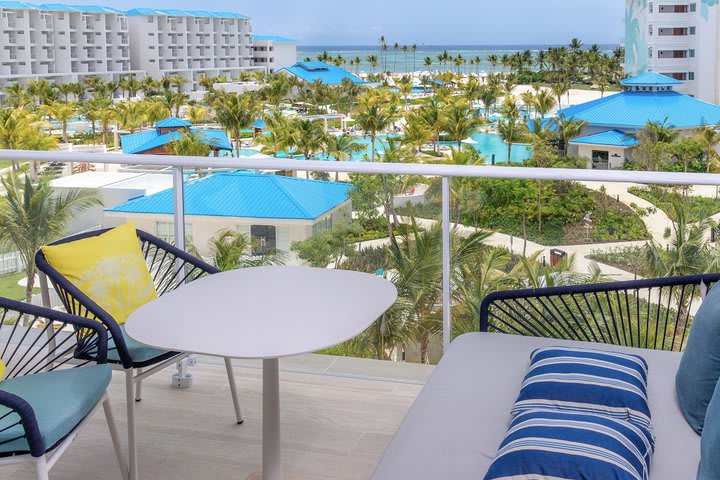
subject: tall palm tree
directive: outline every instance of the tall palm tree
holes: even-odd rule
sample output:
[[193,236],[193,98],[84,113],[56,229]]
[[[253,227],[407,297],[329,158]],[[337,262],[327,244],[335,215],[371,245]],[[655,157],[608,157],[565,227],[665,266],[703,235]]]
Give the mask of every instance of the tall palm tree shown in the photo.
[[456,141],[457,148],[461,149],[463,140],[471,135],[477,128],[480,122],[476,117],[470,114],[469,104],[464,100],[459,100],[448,106],[444,111],[443,126],[443,130],[452,138]]
[[21,83],[15,82],[4,87],[3,91],[6,95],[4,102],[5,107],[15,108],[26,107],[32,102],[32,97]]
[[228,130],[238,152],[241,144],[241,133],[243,129],[250,128],[252,123],[257,119],[261,111],[260,105],[252,94],[245,93],[243,94],[223,94],[213,106],[217,122]]
[[18,173],[13,172],[0,180],[6,192],[0,199],[0,241],[9,244],[18,251],[24,263],[27,278],[26,293],[26,301],[31,304],[36,270],[34,257],[39,248],[62,237],[73,218],[89,208],[102,204],[93,191],[85,189],[76,189],[66,194],[57,195],[46,178],[35,185],[27,174],[23,179]]
[[507,162],[511,161],[512,148],[513,144],[521,141],[524,137],[524,125],[515,118],[511,118],[506,121],[500,121],[498,124],[498,133],[507,146]]
[[583,120],[577,120],[571,117],[569,118],[563,115],[557,119],[558,133],[561,143],[563,156],[567,156],[570,140],[580,135],[588,123]]
[[388,128],[393,123],[396,113],[394,106],[386,106],[374,101],[366,105],[361,107],[355,116],[356,126],[370,136],[371,144],[371,161],[374,162],[376,157],[376,140],[378,133]]
[[538,115],[542,118],[546,117],[545,116],[556,104],[551,93],[544,89],[537,92],[534,99],[534,107]]
[[[357,143],[352,135],[345,133],[341,135],[331,135],[327,137],[325,147],[326,152],[329,157],[333,158],[337,161],[346,161],[354,153],[358,153],[366,149],[361,144]],[[339,172],[335,172],[335,181],[338,181]]]
[[168,144],[168,150],[172,155],[181,156],[189,156],[208,157],[212,151],[212,142],[207,142],[205,135],[201,132],[184,132],[178,139],[173,141]]
[[413,72],[415,72],[417,71],[416,66],[416,55],[418,48],[416,44],[412,44],[412,45],[410,48],[413,55]]
[[62,139],[63,143],[67,143],[68,139],[67,130],[69,121],[70,121],[77,115],[77,104],[74,102],[59,102],[61,101],[41,106],[43,113],[49,117],[61,123],[62,129]]
[[187,110],[187,116],[189,121],[193,124],[197,124],[202,122],[206,120],[209,116],[209,112],[207,108],[199,104],[195,104],[190,106]]
[[116,113],[116,118],[119,128],[127,130],[131,133],[133,133],[141,127],[146,117],[146,113],[144,109],[144,102],[124,102],[115,105],[114,109]]
[[[299,153],[302,154],[305,160],[310,160],[312,156],[322,151],[326,140],[326,135],[321,124],[318,122],[306,119],[294,120],[291,125],[293,142]],[[309,172],[306,172],[307,178],[309,178]]]
[[[0,149],[29,150],[54,150],[57,146],[57,142],[55,138],[45,133],[45,127],[46,123],[40,120],[36,114],[28,112],[24,109],[0,109]],[[15,160],[12,164],[14,172],[18,169],[19,165]]]
[[568,93],[570,88],[570,84],[566,82],[559,82],[553,83],[550,87],[555,97],[556,95],[558,108],[561,108],[562,95]]
[[444,124],[444,105],[440,103],[436,96],[426,103],[421,106],[417,111],[418,115],[424,122],[426,126],[433,134],[433,150],[437,152],[437,148],[440,135],[442,133]]
[[716,126],[705,126],[695,129],[693,132],[698,139],[699,139],[702,146],[706,162],[706,171],[709,172],[720,163],[720,156],[717,151],[717,148],[720,143],[720,133],[718,131]]

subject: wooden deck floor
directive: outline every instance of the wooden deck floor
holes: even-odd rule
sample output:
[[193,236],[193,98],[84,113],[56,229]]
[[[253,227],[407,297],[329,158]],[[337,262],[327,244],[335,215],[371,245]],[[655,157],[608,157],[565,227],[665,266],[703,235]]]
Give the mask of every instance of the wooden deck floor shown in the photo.
[[[432,370],[430,366],[313,355],[281,360],[281,388],[283,459],[286,475],[297,480],[315,480],[368,479],[399,424]],[[261,469],[261,400],[262,378],[260,364],[256,362],[235,361],[235,370],[245,421],[243,425],[235,425],[227,378],[221,360],[201,356],[193,369],[194,386],[180,391],[169,386],[172,368],[157,374],[143,383],[143,401],[137,405],[140,480],[196,479],[209,480],[244,479]],[[50,473],[53,480],[88,480],[121,479],[101,409]],[[115,373],[110,393],[121,432],[125,436],[124,374]],[[26,480],[35,479],[33,467],[23,466],[0,467],[0,479]]]

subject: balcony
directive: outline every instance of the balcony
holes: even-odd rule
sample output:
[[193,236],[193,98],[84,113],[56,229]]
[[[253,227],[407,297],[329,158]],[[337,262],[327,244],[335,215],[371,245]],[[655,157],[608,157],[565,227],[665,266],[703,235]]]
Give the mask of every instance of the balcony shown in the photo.
[[[285,469],[292,478],[322,480],[368,479],[379,459],[433,367],[318,355],[306,355],[281,362],[281,393],[283,405],[283,441]],[[187,391],[168,388],[172,367],[143,381],[143,400],[137,408],[140,474],[143,480],[218,478],[245,478],[261,469],[261,429],[262,371],[258,363],[236,362],[235,372],[245,423],[235,426],[227,379],[222,361],[208,357],[199,357],[197,366],[191,369],[196,383]],[[112,445],[107,438],[107,426],[101,412],[90,422],[53,470],[54,478],[98,478],[97,472],[106,472],[109,478],[117,478]],[[116,373],[110,391],[120,429],[125,429],[123,379]],[[0,467],[0,479],[27,480],[35,478],[32,468]]]
[[[315,355],[305,355],[281,362],[282,425],[285,469],[290,478],[325,479],[364,479],[368,478],[414,399],[433,370],[431,366]],[[188,391],[177,391],[167,387],[170,369],[144,381],[144,401],[138,404],[138,435],[141,473],[143,479],[188,478],[244,478],[260,469],[261,372],[257,363],[236,361],[236,374],[245,421],[242,426],[233,425],[228,386],[222,362],[208,357],[199,357],[199,364],[192,369],[196,384]],[[305,161],[300,168],[298,161],[269,158],[211,158],[134,155],[1,151],[2,157],[22,161],[54,161],[103,164],[130,163],[147,168],[160,166],[172,170],[177,199],[174,217],[175,238],[184,239],[185,223],[182,210],[184,173],[197,167],[293,170],[299,168],[310,171],[398,175],[420,175],[440,178],[442,199],[442,300],[442,338],[444,347],[449,346],[452,334],[450,259],[451,228],[450,207],[451,182],[457,177],[605,182],[609,185],[624,182],[701,185],[720,185],[720,180],[716,174],[699,174],[475,166]],[[116,468],[105,422],[100,415],[79,437],[55,470],[57,478],[96,478],[96,472]],[[116,376],[110,390],[122,428],[124,428],[122,378]],[[8,478],[23,480],[33,478],[33,470],[25,468],[7,472]],[[561,292],[547,310],[555,312],[568,299]],[[631,310],[632,303],[619,302],[621,312]],[[678,297],[672,294],[660,294],[665,299]]]

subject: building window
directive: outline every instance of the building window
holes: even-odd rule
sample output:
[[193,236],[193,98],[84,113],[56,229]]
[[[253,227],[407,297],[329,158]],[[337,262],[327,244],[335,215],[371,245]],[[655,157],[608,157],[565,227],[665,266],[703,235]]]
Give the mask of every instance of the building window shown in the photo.
[[595,169],[607,170],[609,167],[609,152],[601,150],[592,150],[592,168]]
[[695,80],[695,77],[694,72],[689,72],[688,75],[687,79],[690,80]]
[[689,35],[695,35],[696,33],[696,27],[692,26],[690,27],[689,28]]
[[277,230],[275,226],[259,225],[252,225],[250,228],[250,237],[253,255],[262,255],[269,251],[275,250],[277,247]]
[[[156,236],[160,238],[169,243],[174,243],[175,239],[174,222],[156,221]],[[186,242],[192,242],[192,224],[188,223],[185,223],[185,232]]]
[[691,3],[689,6],[689,11],[692,12],[696,12],[696,3]]
[[648,56],[649,58],[653,58],[653,49],[654,48],[650,47],[648,49]]
[[649,36],[653,36],[653,25],[649,25]]
[[694,49],[690,49],[689,51],[688,49],[688,54],[690,58],[694,58],[695,56],[695,51]]
[[649,13],[654,13],[654,6],[653,2],[649,2]]

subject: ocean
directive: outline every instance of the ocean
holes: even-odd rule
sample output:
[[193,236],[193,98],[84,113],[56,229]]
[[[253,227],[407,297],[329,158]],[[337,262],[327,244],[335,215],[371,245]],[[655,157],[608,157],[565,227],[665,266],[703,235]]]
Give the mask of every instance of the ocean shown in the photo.
[[[486,60],[489,55],[494,54],[500,57],[506,54],[511,54],[521,51],[529,50],[535,53],[540,50],[562,45],[537,45],[441,45],[437,46],[427,45],[418,45],[417,50],[414,54],[410,51],[406,53],[394,50],[391,44],[385,53],[387,70],[399,72],[425,71],[424,59],[430,56],[433,60],[432,70],[438,70],[442,68],[436,57],[445,50],[452,56],[462,55],[469,63],[470,59],[480,58],[480,63],[472,66],[467,62],[459,68],[465,73],[493,72],[493,66]],[[373,69],[367,59],[371,55],[377,56],[379,64],[374,70],[375,72],[382,71],[382,60],[379,46],[302,46],[298,47],[298,60],[302,61],[307,59],[316,60],[324,51],[333,57],[341,56],[348,62],[353,59],[360,58],[361,64],[351,66],[346,64],[342,67],[354,73],[366,72],[371,73]],[[610,53],[620,45],[616,44],[601,44],[600,49],[606,53]],[[444,70],[456,71],[456,66],[451,62],[443,66]],[[502,65],[497,65],[494,70],[503,71]]]

